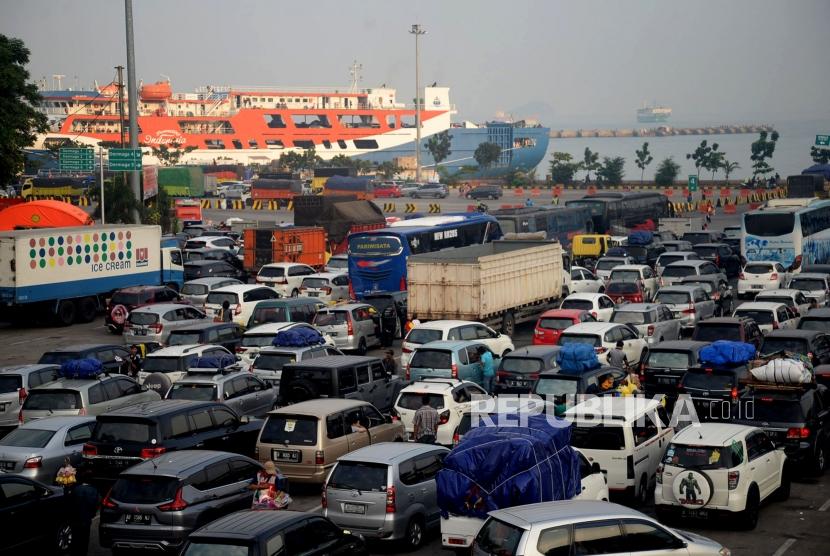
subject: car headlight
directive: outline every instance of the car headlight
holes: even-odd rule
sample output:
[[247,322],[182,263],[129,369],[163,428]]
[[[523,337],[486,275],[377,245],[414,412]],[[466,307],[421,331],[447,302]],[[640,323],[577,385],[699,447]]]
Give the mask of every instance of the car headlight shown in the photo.
[[725,547],[722,547],[719,551],[719,555],[722,556],[731,556],[731,550]]

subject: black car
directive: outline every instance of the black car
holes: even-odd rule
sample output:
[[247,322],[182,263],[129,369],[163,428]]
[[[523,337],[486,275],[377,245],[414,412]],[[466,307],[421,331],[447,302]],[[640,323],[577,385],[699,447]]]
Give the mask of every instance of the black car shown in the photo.
[[231,322],[206,322],[171,331],[167,341],[167,346],[198,344],[206,344],[219,345],[233,353],[242,343],[243,330],[238,324]]
[[197,261],[184,263],[184,272],[185,282],[199,278],[220,277],[228,277],[237,279],[245,283],[248,281],[248,273],[243,269],[235,265],[225,261],[209,260],[201,260]]
[[706,230],[701,230],[699,231],[692,231],[686,232],[682,235],[681,240],[690,242],[693,246],[704,243],[714,243],[721,242],[725,235],[721,232]]
[[403,338],[405,335],[405,325],[407,318],[407,291],[397,291],[395,292],[378,292],[364,295],[362,301],[371,305],[377,310],[377,317],[372,317],[379,320],[377,326],[381,326],[387,324],[391,325],[391,318],[394,317],[398,320],[395,324],[395,338]]
[[813,308],[808,311],[807,315],[803,316],[799,322],[797,328],[803,330],[812,330],[826,332],[830,333],[830,308]]
[[127,407],[99,415],[90,441],[83,446],[83,463],[79,471],[81,475],[95,484],[104,484],[113,482],[121,471],[137,463],[171,451],[200,448],[226,451],[250,456],[254,454],[256,440],[263,421],[256,419],[241,418],[223,403],[180,400],[162,400]]
[[193,262],[205,260],[223,261],[229,263],[235,267],[241,269],[243,268],[243,262],[236,256],[235,252],[227,249],[217,248],[200,248],[185,251],[185,262]]
[[809,358],[813,366],[830,363],[830,335],[823,332],[808,330],[777,329],[770,332],[763,339],[759,352],[762,358],[780,352],[796,353]]
[[560,346],[539,345],[519,348],[505,355],[499,360],[494,387],[496,394],[528,394],[535,383],[543,372],[550,371],[557,368],[556,357],[561,348]]
[[730,246],[724,243],[699,243],[694,245],[693,249],[702,259],[711,261],[728,277],[736,277],[741,273],[742,263],[739,253],[734,252]]
[[542,373],[530,392],[555,403],[555,415],[562,415],[569,404],[575,403],[575,396],[582,394],[598,393],[599,378],[610,374],[613,380],[615,389],[627,378],[627,374],[624,370],[614,367],[603,366],[580,373],[550,372]]
[[710,343],[687,340],[677,340],[660,342],[651,348],[643,365],[640,378],[642,386],[647,397],[663,394],[673,401],[678,397],[678,385],[689,367],[696,367],[700,365],[699,352]]
[[734,307],[734,291],[726,278],[722,274],[710,275],[695,275],[682,278],[676,285],[698,285],[704,288],[709,295],[710,298],[716,302],[716,309],[715,314],[719,316],[729,316],[733,313]]
[[63,488],[49,486],[18,475],[10,474],[0,474],[0,522],[3,526],[3,531],[0,535],[0,554],[36,554],[53,553],[62,554],[69,552],[73,535],[70,521],[73,510],[69,496],[65,495]]
[[714,367],[706,366],[689,368],[680,381],[678,388],[678,395],[688,394],[700,421],[729,421],[739,414],[741,407],[739,403],[740,398],[747,390],[746,382],[751,376],[747,363],[720,367]]
[[[67,361],[87,358],[96,359],[101,362],[104,368],[105,372],[111,372],[118,373],[124,361],[128,359],[130,353],[128,347],[124,345],[102,344],[80,344],[58,348],[54,350],[43,353],[38,362],[42,364],[51,364],[60,365]],[[116,360],[117,356],[121,361]]]
[[804,466],[814,473],[820,475],[827,469],[830,455],[830,391],[824,384],[792,385],[764,384],[753,384],[741,398],[743,407],[748,407],[735,422],[762,428],[778,446],[783,446],[788,458],[788,463]]
[[625,248],[628,255],[633,258],[636,264],[644,264],[654,268],[656,262],[659,256],[666,252],[666,248],[660,243],[652,243],[647,245],[629,245]]
[[753,344],[758,350],[763,340],[763,334],[754,320],[746,317],[716,317],[697,322],[692,334],[692,340],[707,342],[713,342],[717,340],[728,340]]
[[253,511],[247,510],[228,515],[211,522],[189,535],[181,556],[203,556],[207,554],[218,554],[254,556],[289,555],[302,554],[306,556],[368,556],[363,539],[345,532],[324,517],[308,513],[287,510],[277,511]]
[[480,185],[467,193],[466,197],[470,199],[491,199],[495,200],[499,199],[504,195],[501,187],[497,185]]

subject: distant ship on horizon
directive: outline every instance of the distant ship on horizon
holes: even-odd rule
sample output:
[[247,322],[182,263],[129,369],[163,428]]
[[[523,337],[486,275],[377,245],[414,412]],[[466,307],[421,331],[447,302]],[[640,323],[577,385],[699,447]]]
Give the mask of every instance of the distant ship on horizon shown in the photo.
[[654,102],[649,106],[643,105],[643,107],[637,110],[637,121],[641,123],[648,123],[667,122],[672,113],[672,108],[666,106],[658,105]]

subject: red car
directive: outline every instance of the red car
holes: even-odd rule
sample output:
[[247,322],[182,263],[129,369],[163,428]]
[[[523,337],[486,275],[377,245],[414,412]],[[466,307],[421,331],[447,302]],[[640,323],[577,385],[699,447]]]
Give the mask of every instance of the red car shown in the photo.
[[383,183],[375,186],[374,190],[374,194],[375,198],[401,198],[403,195],[400,186],[395,184]]
[[631,282],[627,281],[612,281],[607,284],[605,293],[617,304],[625,302],[640,303],[646,301],[646,294],[640,281]]
[[532,345],[556,345],[561,333],[566,329],[573,325],[583,322],[596,322],[596,319],[589,311],[576,309],[553,309],[545,312],[540,316],[535,326]]

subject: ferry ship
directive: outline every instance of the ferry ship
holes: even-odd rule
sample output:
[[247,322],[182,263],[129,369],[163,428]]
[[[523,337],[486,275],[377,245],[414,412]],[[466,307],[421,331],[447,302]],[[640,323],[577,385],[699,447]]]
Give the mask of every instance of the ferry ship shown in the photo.
[[660,106],[655,103],[650,106],[645,105],[641,108],[637,110],[637,120],[641,123],[648,123],[667,122],[672,113],[672,108],[665,106]]
[[[267,164],[290,151],[303,152],[311,147],[324,161],[339,155],[364,158],[376,162],[414,156],[416,106],[398,102],[395,89],[386,87],[359,89],[354,85],[343,88],[306,88],[217,86],[202,87],[191,93],[174,93],[169,80],[140,85],[138,103],[138,135],[147,165],[159,163],[153,151],[161,146],[183,150],[179,164],[252,163]],[[491,176],[505,174],[516,168],[533,169],[547,152],[549,129],[524,123],[452,124],[451,117],[457,113],[449,98],[449,87],[424,87],[421,110],[422,166],[435,165],[425,146],[430,136],[448,130],[451,137],[451,156],[440,164],[452,173],[464,166],[477,166],[472,154],[481,142],[490,141],[502,146],[502,154],[497,162],[479,174]],[[111,84],[85,91],[43,90],[40,108],[50,120],[50,131],[39,137],[34,147],[41,148],[70,139],[82,144],[111,146],[120,143],[118,84]],[[128,118],[124,115],[124,133],[127,138]],[[128,110],[125,92],[122,110]]]

